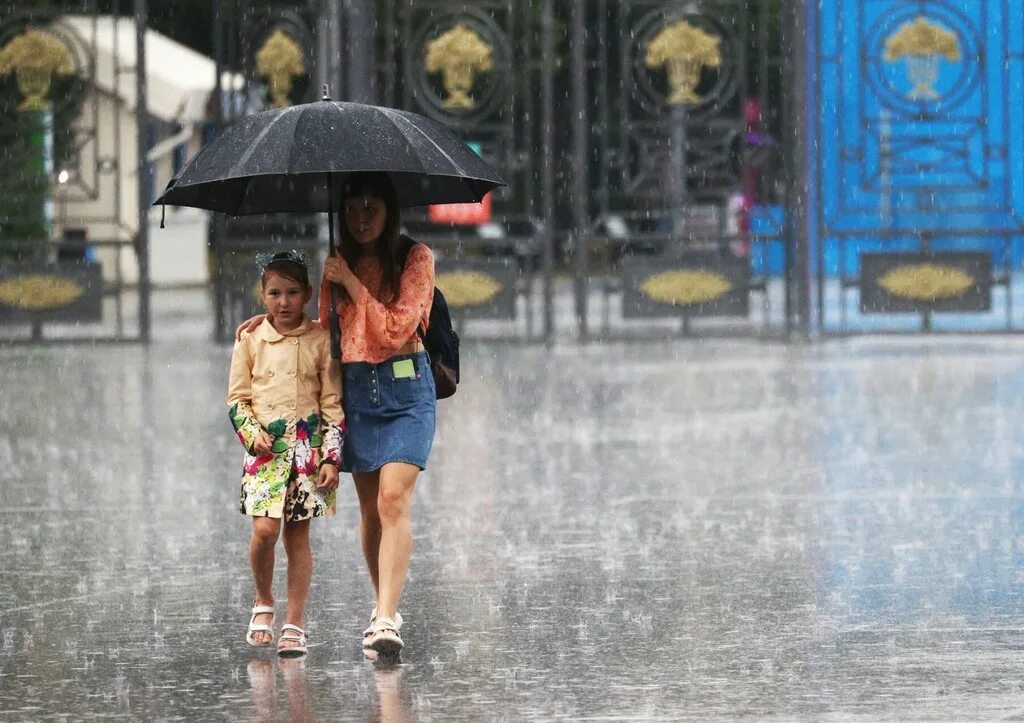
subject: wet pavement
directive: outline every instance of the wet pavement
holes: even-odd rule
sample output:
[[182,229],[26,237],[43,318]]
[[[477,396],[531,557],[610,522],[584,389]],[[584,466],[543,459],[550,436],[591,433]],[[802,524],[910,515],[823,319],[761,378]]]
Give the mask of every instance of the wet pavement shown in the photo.
[[[157,341],[150,346],[0,346],[0,720],[483,720],[753,718],[931,719],[1020,717],[1024,712],[1024,612],[1020,593],[1024,499],[1024,341],[1007,337],[854,339],[808,346],[736,341],[537,346],[468,343],[464,350],[464,380],[456,397],[441,402],[435,451],[415,495],[416,552],[402,605],[407,646],[400,666],[364,661],[359,643],[372,603],[358,548],[356,499],[348,486],[336,518],[312,526],[316,566],[308,616],[312,649],[303,661],[280,661],[242,639],[252,592],[246,556],[248,523],[236,510],[240,455],[222,404],[230,349],[206,342],[207,321],[180,312],[204,305],[166,295],[157,300]],[[283,554],[276,586],[283,614]]]

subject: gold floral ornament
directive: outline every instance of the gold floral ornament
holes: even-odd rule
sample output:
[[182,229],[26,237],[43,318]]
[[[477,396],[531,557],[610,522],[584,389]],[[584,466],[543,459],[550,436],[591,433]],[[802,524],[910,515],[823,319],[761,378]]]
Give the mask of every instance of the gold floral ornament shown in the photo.
[[290,96],[294,78],[306,73],[303,50],[289,35],[280,30],[276,30],[266,40],[256,55],[257,69],[260,76],[267,78],[271,107],[281,108],[291,105]]
[[884,61],[894,63],[902,59],[906,64],[907,74],[914,87],[907,93],[907,97],[913,100],[938,98],[940,95],[934,86],[938,79],[941,58],[952,62],[961,61],[961,54],[957,36],[941,25],[931,22],[922,16],[913,21],[905,23],[885,41]]
[[0,51],[0,74],[7,75],[14,73],[16,77],[18,88],[25,99],[17,110],[24,111],[37,111],[47,108],[46,96],[49,91],[52,77],[70,75],[73,71],[70,52],[64,44],[51,34],[36,30],[29,30],[12,39]]
[[442,81],[448,96],[442,104],[445,108],[461,110],[471,110],[475,105],[469,95],[477,73],[490,71],[493,67],[492,48],[477,32],[462,24],[457,24],[451,29],[429,43],[426,50],[425,67],[428,73],[442,73]]
[[647,278],[640,286],[640,290],[651,299],[662,303],[674,305],[690,305],[707,303],[721,297],[733,289],[733,284],[722,274],[697,269],[699,270],[680,270],[657,273]]
[[645,61],[646,67],[653,69],[665,66],[671,93],[667,101],[669,105],[677,105],[697,103],[702,99],[695,92],[703,68],[717,68],[721,66],[720,38],[707,33],[684,20],[680,20],[662,29],[647,46]]
[[26,311],[43,311],[63,308],[72,305],[86,293],[80,285],[69,279],[50,275],[35,274],[13,278],[0,282],[0,302],[7,306]]
[[480,272],[458,271],[440,274],[436,277],[435,284],[440,289],[449,305],[454,308],[458,308],[485,305],[491,303],[504,286],[491,276]]
[[958,268],[931,263],[916,264],[900,266],[887,272],[878,281],[879,286],[893,296],[919,301],[930,302],[960,297],[975,284],[975,279],[969,274]]

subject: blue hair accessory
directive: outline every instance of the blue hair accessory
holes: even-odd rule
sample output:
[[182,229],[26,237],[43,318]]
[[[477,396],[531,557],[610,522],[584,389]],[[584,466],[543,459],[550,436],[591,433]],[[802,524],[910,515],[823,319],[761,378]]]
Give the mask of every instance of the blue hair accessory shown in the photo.
[[282,261],[287,261],[299,264],[305,266],[309,266],[303,252],[294,249],[289,250],[276,252],[257,252],[255,256],[255,263],[261,272],[265,271],[266,267],[273,262]]

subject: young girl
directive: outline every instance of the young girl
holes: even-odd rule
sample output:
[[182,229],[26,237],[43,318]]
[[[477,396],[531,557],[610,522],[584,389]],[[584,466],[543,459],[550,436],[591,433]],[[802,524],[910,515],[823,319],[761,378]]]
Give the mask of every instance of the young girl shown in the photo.
[[272,589],[275,549],[283,521],[287,568],[287,619],[277,646],[279,656],[301,656],[307,652],[307,635],[301,626],[313,568],[308,526],[312,517],[333,515],[343,443],[343,416],[340,404],[340,373],[337,362],[330,357],[330,333],[319,328],[304,315],[303,308],[312,296],[306,265],[297,254],[285,252],[274,255],[262,271],[262,297],[268,313],[261,324],[234,344],[227,401],[230,419],[245,450],[240,510],[254,519],[249,553],[256,593],[245,640],[252,646],[269,646],[273,641],[274,599]]

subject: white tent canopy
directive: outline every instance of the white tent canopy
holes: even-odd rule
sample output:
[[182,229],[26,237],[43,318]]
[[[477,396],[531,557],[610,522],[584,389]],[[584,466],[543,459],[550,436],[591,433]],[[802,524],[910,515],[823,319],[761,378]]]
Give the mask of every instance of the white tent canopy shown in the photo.
[[[216,67],[213,60],[153,30],[146,30],[147,105],[149,113],[158,119],[186,124],[201,122],[204,118],[207,101],[215,86]],[[115,95],[131,110],[135,105],[134,74],[122,72],[119,78],[115,76],[115,62],[122,67],[133,68],[136,61],[136,31],[134,18],[128,17],[67,15],[60,18],[55,24],[72,31],[86,48],[91,48],[96,57],[95,86],[102,90]],[[242,78],[236,74],[223,73],[222,82],[226,88],[231,84],[240,87]]]

